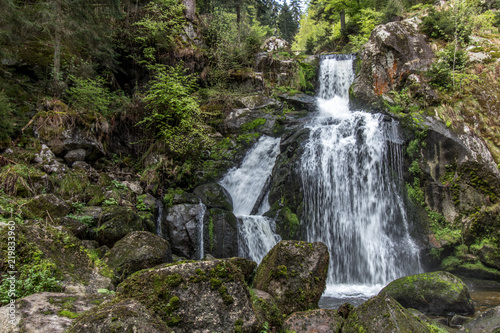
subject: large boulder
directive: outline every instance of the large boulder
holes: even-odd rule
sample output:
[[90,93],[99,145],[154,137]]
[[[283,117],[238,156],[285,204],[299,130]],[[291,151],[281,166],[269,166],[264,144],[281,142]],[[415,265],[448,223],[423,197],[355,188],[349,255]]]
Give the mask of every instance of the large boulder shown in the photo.
[[214,332],[253,332],[257,330],[257,320],[253,311],[251,298],[243,275],[239,269],[228,260],[213,260],[175,264],[167,264],[151,269],[137,272],[121,283],[118,289],[120,299],[132,298],[143,304],[150,312],[155,314],[177,333]]
[[87,312],[76,320],[70,328],[65,332],[72,333],[101,332],[123,332],[146,333],[154,333],[169,332],[166,324],[160,320],[157,316],[153,314],[142,304],[134,300],[129,299],[114,303],[107,303],[97,308]]
[[173,254],[191,259],[196,258],[200,253],[200,243],[201,230],[203,222],[203,215],[205,211],[203,206],[199,204],[179,204],[171,207],[164,221],[162,221],[162,231],[165,238],[169,239]]
[[106,245],[111,248],[116,242],[124,237],[129,233],[135,231],[141,231],[145,229],[142,221],[138,215],[127,207],[119,206],[111,206],[103,209],[98,222],[89,232],[90,238],[98,241],[100,245]]
[[457,277],[447,272],[438,272],[426,273],[404,277],[393,281],[382,290],[379,295],[388,295],[397,300],[400,304],[406,308],[413,308],[418,310],[425,314],[441,316],[447,316],[455,314],[460,314],[465,315],[474,313],[474,306],[466,285]]
[[354,95],[358,98],[368,103],[379,102],[379,98],[384,94],[400,87],[412,73],[415,77],[421,71],[428,69],[433,60],[434,55],[430,47],[426,42],[426,37],[418,32],[418,22],[414,19],[408,19],[377,26],[373,31],[367,44],[362,49],[360,58],[361,66],[352,87]]
[[31,218],[42,218],[49,217],[53,218],[62,217],[68,214],[72,210],[69,206],[65,201],[53,194],[43,194],[36,196],[27,203],[23,208],[23,212],[26,217]]
[[226,258],[233,257],[238,255],[238,240],[237,220],[235,216],[232,212],[226,211],[218,208],[209,209],[205,214],[204,219],[204,249],[205,253],[209,253],[217,258]]
[[286,315],[290,314],[297,311],[303,311],[313,308],[317,308],[319,300],[325,288],[329,259],[329,254],[326,245],[320,242],[310,243],[299,241],[281,241],[265,256],[262,262],[258,267],[254,281],[254,287],[269,293],[274,297],[279,308]]
[[192,192],[199,197],[203,203],[209,208],[219,208],[231,211],[233,210],[233,204],[232,199],[228,191],[222,186],[216,183],[208,183],[210,184],[205,184],[198,187]]
[[380,295],[370,299],[351,312],[345,322],[342,331],[344,333],[357,333],[361,332],[372,333],[380,333],[378,332],[391,333],[407,332],[418,333],[423,333],[438,332],[437,328],[435,329],[421,320],[410,312],[401,306],[398,302],[388,295]]
[[18,333],[22,332],[37,333],[63,333],[70,326],[74,319],[86,311],[96,307],[100,303],[113,298],[109,295],[95,294],[74,294],[64,293],[42,292],[25,297],[16,301],[15,315],[12,323],[8,315],[11,308],[7,305],[0,308],[0,331],[3,333]]
[[326,309],[317,309],[317,310],[297,312],[294,313],[288,317],[283,326],[284,330],[293,331],[297,333],[340,333],[344,320],[337,312],[336,310]]
[[113,270],[120,280],[122,280],[131,274],[142,269],[150,268],[163,263],[171,262],[172,258],[170,246],[167,241],[158,236],[146,231],[136,231],[129,234],[117,242],[111,250],[106,253],[104,260]]
[[472,332],[479,333],[496,332],[500,332],[500,306],[496,306],[498,307],[491,308],[464,324],[460,332]]

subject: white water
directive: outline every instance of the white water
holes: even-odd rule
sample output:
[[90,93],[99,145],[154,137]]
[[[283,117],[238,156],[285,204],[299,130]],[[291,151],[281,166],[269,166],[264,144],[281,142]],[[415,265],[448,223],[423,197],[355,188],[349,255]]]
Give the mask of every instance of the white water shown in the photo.
[[395,121],[385,120],[383,115],[350,110],[348,90],[354,78],[352,56],[332,56],[322,59],[319,78],[318,114],[310,123],[311,135],[301,162],[301,173],[303,182],[305,210],[301,222],[306,225],[306,237],[309,242],[320,241],[326,244],[330,252],[329,274],[325,294],[337,298],[368,297],[375,294],[387,283],[402,276],[416,273],[421,270],[417,247],[409,235],[406,213],[401,195],[402,191],[402,141]]
[[239,223],[239,246],[240,256],[246,257],[259,263],[267,253],[281,238],[273,232],[273,223],[271,219],[260,215],[250,215],[254,208],[260,214],[268,210],[269,206],[266,195],[262,203],[257,203],[257,200],[265,189],[265,185],[268,178],[271,174],[276,158],[279,153],[279,138],[262,137],[247,154],[240,167],[230,170],[226,176],[221,180],[220,184],[226,188],[231,195],[234,207],[233,212],[238,217]]
[[198,229],[198,235],[199,239],[198,243],[199,243],[197,251],[197,258],[201,260],[205,257],[204,250],[204,232],[203,234],[204,228],[204,218],[207,208],[201,201],[199,203],[200,207],[200,211],[196,219],[197,219]]

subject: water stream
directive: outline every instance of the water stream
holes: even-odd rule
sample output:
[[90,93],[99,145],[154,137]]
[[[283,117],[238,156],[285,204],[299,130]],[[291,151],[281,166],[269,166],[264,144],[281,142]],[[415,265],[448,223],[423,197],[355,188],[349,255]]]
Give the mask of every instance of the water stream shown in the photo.
[[305,209],[301,222],[306,225],[306,239],[311,242],[320,241],[326,244],[330,251],[330,262],[325,297],[331,297],[342,304],[341,300],[365,299],[377,293],[387,283],[402,276],[418,273],[420,269],[419,251],[409,234],[407,216],[402,198],[402,167],[403,163],[402,142],[396,122],[381,115],[351,110],[349,106],[349,87],[354,79],[353,55],[327,56],[321,60],[319,78],[320,87],[317,99],[318,112],[308,125],[311,130],[311,135],[302,158],[301,165]]
[[[220,182],[228,191],[233,199],[234,213],[238,218],[239,228],[239,255],[255,261],[259,263],[267,253],[281,238],[273,232],[274,223],[271,219],[260,215],[269,209],[266,190],[266,185],[271,174],[276,158],[279,153],[279,145],[280,139],[264,136],[259,139],[259,141],[248,152],[240,167],[230,170]],[[259,198],[263,199],[259,203]],[[257,212],[253,216],[252,212]]]

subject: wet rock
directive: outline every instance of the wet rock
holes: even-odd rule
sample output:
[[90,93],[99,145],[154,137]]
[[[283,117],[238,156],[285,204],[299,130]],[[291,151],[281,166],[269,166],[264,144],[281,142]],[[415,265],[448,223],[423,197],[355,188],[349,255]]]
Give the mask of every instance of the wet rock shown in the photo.
[[427,44],[425,35],[418,33],[418,22],[414,19],[402,20],[404,21],[392,22],[378,26],[374,29],[368,42],[363,48],[360,55],[361,63],[361,68],[353,84],[352,91],[357,98],[369,103],[379,102],[379,97],[386,93],[401,87],[407,77],[420,71],[425,71],[433,61],[434,55],[429,45]]
[[394,298],[406,308],[413,308],[418,310],[425,314],[440,316],[447,316],[455,314],[460,314],[465,315],[474,313],[474,306],[466,285],[457,277],[447,272],[439,272],[425,273],[403,277],[392,282],[381,291],[378,295],[388,295]]
[[111,248],[115,243],[124,237],[129,233],[135,231],[140,231],[144,230],[143,223],[137,214],[128,208],[119,206],[112,206],[103,208],[102,213],[99,218],[98,224],[89,230],[89,237],[94,240],[98,241],[100,245],[106,245]]
[[311,130],[306,128],[301,130],[289,132],[283,136],[280,145],[280,153],[277,158],[272,173],[272,179],[270,188],[269,201],[272,209],[264,215],[272,218],[276,221],[277,233],[284,239],[298,239],[300,231],[298,216],[301,216],[304,208],[303,198],[302,179],[300,171],[300,165],[302,156],[304,152],[304,144],[308,140]]
[[226,258],[233,257],[238,255],[238,245],[237,238],[238,240],[237,220],[234,214],[231,212],[217,208],[213,208],[206,211],[204,218],[204,247],[205,253],[209,253],[218,258]]
[[472,319],[469,317],[458,315],[456,315],[452,317],[449,323],[449,326],[453,328],[460,328],[464,325],[463,324],[470,320]]
[[144,305],[134,300],[129,299],[115,303],[107,303],[91,311],[86,312],[83,316],[79,317],[67,331],[69,333],[104,332],[123,332],[146,333],[155,333],[168,332],[168,328],[166,324],[161,321],[158,317],[146,309]]
[[162,230],[164,234],[169,241],[172,249],[173,254],[191,259],[196,257],[199,245],[200,228],[202,227],[202,215],[204,211],[203,207],[199,204],[179,204],[171,207],[168,211],[165,221],[163,221]]
[[328,268],[329,255],[327,247],[322,243],[317,242],[313,243],[309,243],[300,241],[281,241],[266,255],[257,269],[254,281],[254,287],[269,293],[274,297],[279,308],[286,315],[298,311],[302,311],[313,308],[317,308],[318,302],[325,287]]
[[65,201],[53,194],[43,194],[36,196],[27,203],[23,208],[23,212],[26,217],[31,218],[42,218],[50,216],[52,218],[62,217],[67,215],[71,210],[69,206]]
[[229,211],[233,211],[233,204],[232,199],[228,191],[222,186],[216,183],[208,183],[210,184],[205,184],[198,187],[192,192],[200,198],[203,203],[208,208],[220,208]]
[[39,333],[44,333],[48,332],[55,333],[60,333],[65,332],[77,316],[90,309],[94,308],[100,303],[111,299],[112,296],[96,294],[89,295],[62,293],[43,292],[31,295],[23,298],[16,301],[17,308],[15,312],[15,326],[8,322],[8,306],[4,306],[0,308],[0,329],[2,333],[16,333],[20,332]]
[[71,165],[72,164],[77,161],[84,161],[87,154],[86,150],[84,149],[76,149],[68,152],[64,155],[64,158],[67,163]]
[[212,260],[178,264],[166,264],[152,269],[139,272],[126,279],[118,288],[119,298],[131,298],[140,302],[150,311],[158,314],[161,320],[178,333],[211,332],[231,332],[235,331],[248,332],[253,332],[257,331],[258,322],[253,310],[250,296],[241,271],[228,260]]
[[459,331],[462,332],[486,333],[489,332],[498,332],[500,329],[500,306],[498,306],[493,308],[489,309],[463,325],[463,328]]
[[410,332],[415,333],[428,333],[432,332],[428,325],[413,315],[407,310],[401,306],[398,302],[388,295],[380,295],[370,299],[351,312],[346,320],[342,329],[342,333],[359,333],[357,332],[377,333],[381,332],[388,333]]
[[172,262],[171,250],[169,243],[165,240],[149,232],[143,231],[136,231],[130,233],[116,243],[111,250],[106,253],[104,260],[113,270],[118,278],[118,280],[122,280],[131,274],[142,269],[150,268],[163,263]]
[[296,312],[288,317],[283,326],[284,329],[298,333],[340,333],[344,319],[338,314],[336,310],[324,309],[318,309],[309,311]]

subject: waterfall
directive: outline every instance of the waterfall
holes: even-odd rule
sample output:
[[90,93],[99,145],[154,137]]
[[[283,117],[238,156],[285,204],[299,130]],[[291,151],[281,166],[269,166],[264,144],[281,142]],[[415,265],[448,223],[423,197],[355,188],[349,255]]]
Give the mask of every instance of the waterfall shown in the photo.
[[157,199],[155,203],[156,209],[156,216],[155,223],[156,235],[163,238],[162,227],[162,222],[164,218],[164,207],[163,202],[159,199]]
[[198,241],[197,258],[201,260],[202,259],[203,259],[205,255],[204,250],[204,217],[207,209],[205,205],[200,201],[199,203],[200,207],[199,213],[196,218],[198,226]]
[[233,212],[238,217],[239,227],[239,255],[255,261],[259,263],[267,253],[281,238],[273,232],[274,222],[269,218],[259,215],[250,215],[254,212],[261,214],[269,209],[267,188],[269,178],[271,174],[276,158],[279,153],[279,138],[275,138],[263,136],[259,140],[248,152],[239,168],[234,168],[227,173],[225,177],[221,180],[220,184],[226,188],[231,195],[234,207]]
[[349,87],[354,79],[353,66],[354,56],[327,56],[321,60],[319,76],[320,87],[317,99],[318,113],[307,126],[312,130],[301,161],[301,171],[304,193],[304,211],[301,222],[305,226],[307,242],[322,241],[330,250],[330,262],[326,293],[338,297],[350,294],[374,294],[386,284],[399,277],[420,272],[420,263],[417,247],[409,235],[407,216],[402,198],[402,169],[403,161],[402,142],[396,121],[388,119],[382,115],[350,110],[349,105]]

